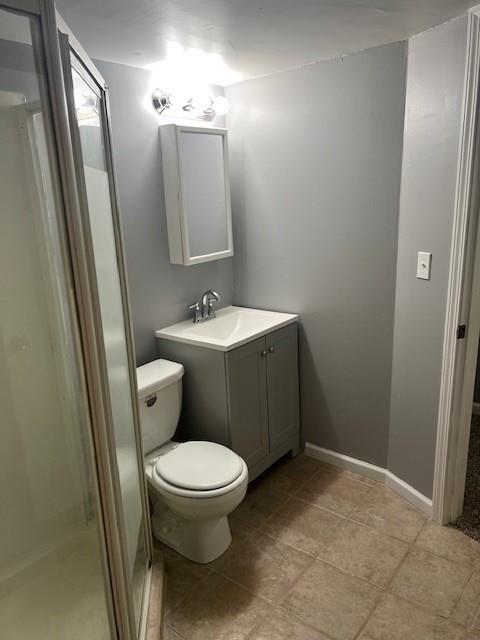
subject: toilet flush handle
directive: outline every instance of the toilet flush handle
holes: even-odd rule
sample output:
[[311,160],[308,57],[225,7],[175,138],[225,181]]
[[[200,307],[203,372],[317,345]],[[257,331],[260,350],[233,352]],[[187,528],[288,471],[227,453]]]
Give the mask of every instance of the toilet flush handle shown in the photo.
[[150,395],[145,398],[145,404],[148,406],[146,407],[151,407],[155,404],[157,399],[157,395],[155,393]]

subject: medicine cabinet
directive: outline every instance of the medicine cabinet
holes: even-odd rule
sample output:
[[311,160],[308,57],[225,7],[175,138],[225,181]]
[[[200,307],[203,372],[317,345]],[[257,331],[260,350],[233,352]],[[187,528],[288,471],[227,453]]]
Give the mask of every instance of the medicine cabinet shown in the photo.
[[226,129],[197,127],[169,124],[160,127],[164,189],[170,258],[170,262],[187,266],[233,256],[233,249],[230,192],[228,169],[227,134]]

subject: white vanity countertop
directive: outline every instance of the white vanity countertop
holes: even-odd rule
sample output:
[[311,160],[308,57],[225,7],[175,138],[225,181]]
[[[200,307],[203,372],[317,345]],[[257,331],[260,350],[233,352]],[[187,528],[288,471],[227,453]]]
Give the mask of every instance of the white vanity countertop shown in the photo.
[[193,323],[191,319],[156,331],[156,337],[209,348],[221,351],[229,351],[255,339],[264,336],[272,331],[297,321],[299,316],[294,314],[274,312],[233,306],[229,306],[216,311],[216,318],[200,323]]

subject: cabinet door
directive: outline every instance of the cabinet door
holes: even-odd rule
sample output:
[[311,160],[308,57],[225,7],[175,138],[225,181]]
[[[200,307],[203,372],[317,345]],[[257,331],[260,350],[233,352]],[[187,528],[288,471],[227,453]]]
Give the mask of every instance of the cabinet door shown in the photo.
[[267,381],[270,451],[274,449],[286,440],[299,432],[299,401],[297,325],[293,324],[278,330],[266,336],[267,358]]
[[266,376],[266,361],[265,338],[261,338],[227,353],[227,379],[229,395],[230,428],[232,449],[244,459],[249,467],[261,461],[269,452]]

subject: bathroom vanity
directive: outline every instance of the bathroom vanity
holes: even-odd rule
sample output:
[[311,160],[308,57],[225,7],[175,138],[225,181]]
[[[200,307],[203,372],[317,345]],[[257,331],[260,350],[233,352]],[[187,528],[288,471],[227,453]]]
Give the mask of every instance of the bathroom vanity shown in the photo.
[[177,437],[182,440],[208,440],[228,446],[241,456],[248,464],[250,481],[290,450],[294,456],[298,452],[300,441],[299,416],[297,315],[263,311],[238,307],[228,307],[218,311],[215,319],[204,323],[194,324],[189,320],[156,332],[160,357],[181,363],[185,366],[183,407]]

